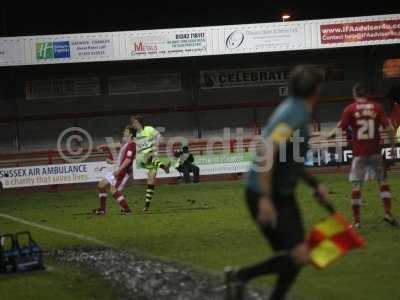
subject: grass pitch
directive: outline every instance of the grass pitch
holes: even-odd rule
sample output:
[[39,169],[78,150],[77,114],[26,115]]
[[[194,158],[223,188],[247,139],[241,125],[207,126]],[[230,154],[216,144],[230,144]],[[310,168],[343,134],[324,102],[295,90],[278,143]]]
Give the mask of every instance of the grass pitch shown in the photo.
[[[108,201],[108,213],[106,217],[90,217],[86,214],[98,205],[96,190],[51,193],[45,192],[15,195],[4,194],[0,196],[0,212],[32,222],[98,239],[116,247],[134,250],[146,255],[179,262],[206,270],[221,271],[225,265],[244,265],[270,257],[271,251],[250,219],[243,199],[244,185],[241,181],[203,183],[196,185],[165,185],[157,187],[151,213],[142,215],[144,186],[132,187],[124,191],[135,211],[133,216],[119,216],[119,209],[111,197]],[[323,271],[308,268],[303,271],[292,292],[304,299],[334,300],[338,299],[369,300],[383,299],[388,300],[400,299],[399,276],[400,264],[400,230],[391,228],[382,221],[383,211],[376,183],[365,185],[363,197],[366,203],[362,210],[362,220],[365,226],[360,232],[369,243],[365,249],[354,251]],[[88,270],[80,269],[51,260],[46,263],[52,266],[52,270],[37,273],[0,276],[1,299],[115,299],[116,291],[111,291],[110,286]],[[0,217],[0,229],[6,233],[29,229],[45,250],[88,245],[94,246],[91,242],[28,226]],[[350,219],[349,199],[350,186],[344,175],[326,175],[319,178],[327,184],[332,199],[340,211]],[[304,186],[299,186],[298,196],[308,227],[327,214],[312,200],[310,191]],[[394,196],[394,213],[400,217],[400,204],[395,198],[400,195],[399,174],[390,174],[389,182]],[[273,284],[273,279],[264,278],[256,281],[260,284]]]

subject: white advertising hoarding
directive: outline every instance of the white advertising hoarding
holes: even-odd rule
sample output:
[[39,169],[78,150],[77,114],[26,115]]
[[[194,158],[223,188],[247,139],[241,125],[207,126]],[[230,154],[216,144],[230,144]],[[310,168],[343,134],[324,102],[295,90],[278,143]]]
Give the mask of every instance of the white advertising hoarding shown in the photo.
[[26,65],[107,61],[161,58],[250,53],[257,53],[277,51],[288,51],[337,47],[363,46],[400,43],[400,14],[302,21],[296,21],[267,23],[189,28],[183,28],[101,33],[14,37],[0,38],[0,66]]
[[[53,185],[74,184],[97,182],[103,178],[110,172],[114,171],[114,166],[107,163],[99,161],[100,162],[93,162],[73,164],[68,164],[48,165],[25,167],[6,168],[0,169],[0,179],[5,189]],[[200,175],[215,175],[222,174],[243,173],[249,171],[250,161],[232,161],[234,162],[199,164]],[[133,179],[147,179],[147,173],[145,169],[138,169],[134,161]],[[176,169],[172,169],[168,175],[163,172],[158,173],[158,178],[176,178],[180,176]]]
[[71,49],[71,58],[74,59],[86,60],[90,60],[98,58],[114,58],[114,52],[113,37],[99,37],[97,38],[77,38],[71,39],[70,47]]
[[14,188],[66,184],[95,182],[101,180],[108,172],[112,171],[113,167],[105,162],[87,162],[89,163],[69,164],[46,165],[38,166],[7,168],[0,169],[0,179],[5,189]]
[[25,54],[24,41],[21,37],[21,39],[4,39],[0,38],[0,66],[3,64],[13,64],[18,65],[25,64]]
[[224,28],[224,38],[222,48],[224,48],[225,52],[232,53],[238,52],[241,53],[279,51],[305,49],[305,38],[304,25],[298,22],[288,23],[275,23],[265,27],[265,24],[253,25],[244,25],[239,27],[233,26]]
[[181,56],[204,55],[208,53],[207,39],[210,32],[208,29],[194,31],[190,30],[184,31],[180,30],[160,32],[157,31],[153,32],[145,32],[128,36],[127,41],[127,54],[128,58],[149,58],[168,57]]

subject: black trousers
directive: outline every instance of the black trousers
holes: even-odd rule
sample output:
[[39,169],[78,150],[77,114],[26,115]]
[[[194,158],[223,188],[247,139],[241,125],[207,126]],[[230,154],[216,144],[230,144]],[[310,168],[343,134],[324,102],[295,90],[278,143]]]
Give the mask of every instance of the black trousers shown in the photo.
[[183,175],[185,183],[189,183],[192,181],[191,178],[190,174],[193,173],[193,181],[194,183],[198,183],[200,180],[199,167],[193,164],[185,164],[180,166],[176,169],[180,172],[184,174]]

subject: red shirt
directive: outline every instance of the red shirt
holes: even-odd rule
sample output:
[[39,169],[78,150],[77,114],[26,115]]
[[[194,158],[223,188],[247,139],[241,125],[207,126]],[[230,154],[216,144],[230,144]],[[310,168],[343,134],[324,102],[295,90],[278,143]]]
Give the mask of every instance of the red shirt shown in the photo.
[[353,156],[364,156],[378,154],[380,153],[380,138],[379,129],[381,126],[386,127],[390,124],[381,105],[372,101],[367,100],[364,102],[355,102],[347,106],[343,112],[339,126],[342,130],[346,130],[350,126],[352,129],[352,136]]
[[[118,167],[122,165],[125,160],[128,159],[132,160],[135,158],[136,152],[136,147],[135,143],[130,142],[132,143],[127,143],[122,146],[119,153],[118,162]],[[133,165],[131,162],[123,171],[124,172],[130,174],[132,173]]]
[[398,103],[394,104],[393,110],[390,116],[391,121],[396,131],[400,126],[400,104],[396,104]]

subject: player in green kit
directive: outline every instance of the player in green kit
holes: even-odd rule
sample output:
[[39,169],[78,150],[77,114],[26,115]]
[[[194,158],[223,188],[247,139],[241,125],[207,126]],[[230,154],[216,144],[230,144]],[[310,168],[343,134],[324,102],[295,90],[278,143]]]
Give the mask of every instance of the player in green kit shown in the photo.
[[269,299],[274,300],[283,299],[298,275],[302,267],[309,263],[309,252],[305,239],[305,233],[301,213],[296,200],[295,191],[298,183],[301,179],[314,189],[316,199],[331,212],[335,211],[327,199],[325,191],[318,181],[305,170],[304,163],[304,158],[308,150],[308,141],[309,137],[308,126],[310,122],[310,117],[317,99],[323,78],[322,74],[312,66],[299,66],[294,69],[290,78],[290,97],[278,107],[263,130],[262,138],[249,173],[246,192],[247,203],[253,219],[277,255],[260,263],[239,269],[229,267],[225,269],[226,291],[226,299],[233,300],[243,299],[244,286],[250,280],[263,275],[277,275],[277,282]]
[[170,161],[163,161],[158,158],[158,141],[160,137],[160,133],[153,127],[144,125],[143,119],[140,115],[136,115],[131,118],[131,124],[137,131],[135,140],[136,144],[136,163],[137,167],[146,169],[148,173],[146,195],[145,206],[143,211],[148,212],[150,207],[151,201],[153,197],[155,188],[155,180],[159,168],[163,169],[168,174],[171,163]]

